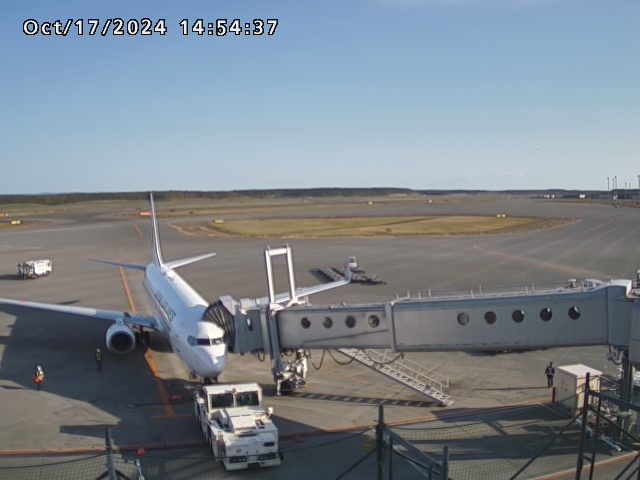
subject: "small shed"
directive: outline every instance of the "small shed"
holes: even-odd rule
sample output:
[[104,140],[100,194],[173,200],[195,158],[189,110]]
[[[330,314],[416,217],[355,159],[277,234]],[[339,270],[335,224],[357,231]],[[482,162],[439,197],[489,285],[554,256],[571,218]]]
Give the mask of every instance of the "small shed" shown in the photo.
[[590,383],[589,388],[594,391],[600,391],[600,378],[603,372],[581,364],[572,365],[560,366],[556,369],[556,401],[568,408],[574,414],[581,410],[584,400],[584,388],[587,372],[590,376]]

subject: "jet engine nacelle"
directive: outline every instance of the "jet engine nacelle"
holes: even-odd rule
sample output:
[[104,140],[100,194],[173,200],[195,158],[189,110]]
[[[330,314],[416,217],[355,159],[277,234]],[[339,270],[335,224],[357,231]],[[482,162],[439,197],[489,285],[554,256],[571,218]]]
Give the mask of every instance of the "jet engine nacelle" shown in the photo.
[[125,325],[121,325],[114,323],[107,329],[105,337],[105,342],[108,349],[113,352],[122,354],[130,352],[134,349],[136,344],[134,332],[130,328]]

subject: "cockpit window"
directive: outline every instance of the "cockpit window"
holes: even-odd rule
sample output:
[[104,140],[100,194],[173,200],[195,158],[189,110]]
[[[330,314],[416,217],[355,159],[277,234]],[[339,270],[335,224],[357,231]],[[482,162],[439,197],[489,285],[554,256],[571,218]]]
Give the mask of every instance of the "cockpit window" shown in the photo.
[[196,338],[192,336],[188,336],[187,341],[189,345],[194,346],[198,345],[200,346],[204,346],[219,345],[224,343],[223,337],[217,338]]

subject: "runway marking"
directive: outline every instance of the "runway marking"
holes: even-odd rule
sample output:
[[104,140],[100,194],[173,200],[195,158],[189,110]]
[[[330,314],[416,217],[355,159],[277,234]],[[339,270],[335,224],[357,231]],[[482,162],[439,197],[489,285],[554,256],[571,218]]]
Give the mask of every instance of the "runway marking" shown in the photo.
[[133,224],[133,228],[134,228],[138,236],[141,238],[143,237],[143,235],[139,228],[136,224]]
[[[167,393],[159,373],[157,365],[150,349],[146,348],[144,355],[145,360],[155,380],[161,402],[164,408],[166,416],[170,417],[174,416],[173,407],[170,405]],[[130,309],[132,313],[137,313],[137,309],[132,297],[128,282],[124,273],[124,267],[118,267],[121,280]]]
[[[65,455],[99,453],[103,453],[105,449],[104,445],[100,446],[77,448],[72,447],[66,448],[35,449],[29,450],[0,450],[0,456],[20,456],[24,455],[28,456],[39,455]],[[113,446],[113,452],[137,451],[141,446],[147,450],[161,450],[187,448],[193,448],[202,447],[203,443],[201,440],[190,442],[162,443],[151,443],[143,445],[129,445]]]
[[579,274],[589,278],[607,277],[611,278],[612,276],[602,272],[597,272],[592,270],[570,267],[548,261],[534,259],[520,255],[513,254],[492,250],[486,250],[474,243],[472,249],[485,254],[496,256],[532,265],[573,275]]

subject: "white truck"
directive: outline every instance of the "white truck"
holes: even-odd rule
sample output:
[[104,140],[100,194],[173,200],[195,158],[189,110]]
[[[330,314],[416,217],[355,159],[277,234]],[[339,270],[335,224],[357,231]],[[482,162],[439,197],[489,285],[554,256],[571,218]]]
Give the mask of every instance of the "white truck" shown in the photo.
[[278,444],[278,431],[271,418],[273,412],[270,407],[266,413],[262,405],[262,388],[256,383],[246,383],[244,384],[221,384],[203,385],[200,390],[194,393],[194,408],[196,418],[216,460],[222,463],[226,470],[238,470],[253,467],[277,466],[282,462]]
[[41,276],[48,276],[53,270],[53,263],[51,259],[38,259],[36,260],[28,260],[17,265],[17,271],[19,276],[24,279],[31,278],[37,278]]

